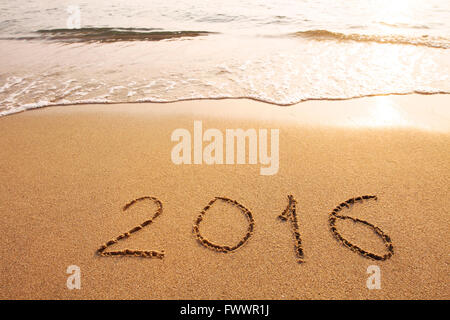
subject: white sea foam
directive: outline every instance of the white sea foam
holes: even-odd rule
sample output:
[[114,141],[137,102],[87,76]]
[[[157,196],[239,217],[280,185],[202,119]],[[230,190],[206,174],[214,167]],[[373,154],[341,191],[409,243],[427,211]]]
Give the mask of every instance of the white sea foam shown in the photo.
[[[0,116],[38,107],[84,103],[146,102],[165,102],[192,99],[245,97],[281,105],[288,105],[311,99],[345,99],[364,96],[397,93],[450,93],[450,48],[450,9],[448,0],[434,0],[410,3],[406,8],[396,1],[381,0],[373,1],[350,0],[342,2],[318,0],[313,7],[309,2],[298,1],[230,0],[217,6],[198,0],[183,2],[173,0],[139,1],[139,5],[121,6],[125,0],[100,0],[83,7],[83,25],[102,25],[72,31],[65,29],[65,20],[59,11],[33,10],[23,12],[21,5],[24,0],[6,3],[0,15],[8,21],[0,26],[0,36],[33,39],[28,41],[0,40]],[[31,0],[26,5],[44,8],[51,2]],[[202,30],[220,33],[201,33],[198,37],[185,30]],[[179,41],[176,29],[189,36]],[[113,16],[98,14],[106,8],[112,12]],[[171,41],[154,41],[157,36],[168,37]],[[134,19],[122,20],[124,11]]]

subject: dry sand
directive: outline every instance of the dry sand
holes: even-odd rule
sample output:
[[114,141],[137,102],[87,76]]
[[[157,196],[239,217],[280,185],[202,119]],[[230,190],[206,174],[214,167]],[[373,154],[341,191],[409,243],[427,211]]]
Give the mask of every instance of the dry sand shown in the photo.
[[[96,298],[119,299],[310,299],[314,298],[397,299],[449,299],[449,230],[450,140],[449,95],[424,96],[412,95],[367,98],[333,102],[310,102],[283,108],[246,100],[194,101],[169,104],[94,105],[51,107],[0,118],[0,192],[1,242],[0,299],[34,298],[67,299]],[[280,169],[275,176],[259,176],[260,165],[176,165],[172,163],[170,134],[178,127],[192,130],[193,120],[202,120],[204,128],[280,128]],[[245,245],[231,253],[214,252],[198,243],[192,233],[193,224],[201,211],[214,196],[224,196],[236,200],[250,210],[254,219],[255,231]],[[328,217],[333,208],[347,199],[365,194],[378,196],[378,200],[358,204],[343,213],[374,223],[392,238],[395,254],[387,261],[373,261],[351,251],[336,240],[330,231]],[[245,216],[235,207],[219,202],[205,216],[200,228],[203,235],[214,242],[232,244],[239,242],[248,226]],[[131,257],[101,257],[95,254],[100,245],[139,224],[153,215],[156,205],[149,201],[143,201],[122,212],[122,206],[140,196],[154,196],[161,200],[164,210],[154,223],[107,250],[122,249],[165,250],[164,259]],[[381,240],[372,230],[348,221],[338,221],[338,228],[344,237],[368,251],[381,255],[387,252]],[[305,264],[296,263],[291,225],[277,218],[288,204],[288,193],[296,198],[300,233],[305,256]],[[70,264],[81,267],[81,290],[68,290],[66,269]],[[370,290],[366,287],[367,269],[372,264],[381,268],[381,290]]]

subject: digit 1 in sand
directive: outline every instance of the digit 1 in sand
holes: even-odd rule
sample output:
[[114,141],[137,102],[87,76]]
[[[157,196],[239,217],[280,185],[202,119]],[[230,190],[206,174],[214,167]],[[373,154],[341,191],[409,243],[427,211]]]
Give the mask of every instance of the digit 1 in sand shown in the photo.
[[293,230],[294,240],[294,244],[296,256],[298,260],[298,263],[303,263],[305,262],[304,258],[304,254],[300,235],[298,222],[296,210],[296,206],[297,202],[292,195],[288,195],[289,204],[283,212],[279,216],[280,220],[286,221],[289,219],[291,226]]

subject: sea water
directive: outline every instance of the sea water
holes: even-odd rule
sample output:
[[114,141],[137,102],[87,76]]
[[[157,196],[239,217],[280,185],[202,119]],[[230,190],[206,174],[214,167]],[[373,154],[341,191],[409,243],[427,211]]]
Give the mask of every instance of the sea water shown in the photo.
[[38,107],[85,103],[170,102],[190,99],[249,98],[279,105],[289,105],[312,99],[345,99],[374,95],[420,93],[424,94],[450,93],[450,0],[417,1],[413,0],[350,0],[344,1],[322,0],[230,0],[226,1],[208,0],[155,0],[151,1],[97,0],[90,1],[62,0],[0,0],[0,116]]

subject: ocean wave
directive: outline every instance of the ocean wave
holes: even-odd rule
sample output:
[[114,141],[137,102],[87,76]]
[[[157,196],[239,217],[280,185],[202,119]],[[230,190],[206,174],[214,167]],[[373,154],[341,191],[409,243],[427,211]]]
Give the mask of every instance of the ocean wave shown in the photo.
[[450,48],[450,40],[442,37],[433,37],[426,35],[419,37],[411,37],[400,35],[382,35],[352,34],[348,34],[319,29],[317,30],[312,30],[302,31],[291,34],[291,35],[307,39],[321,41],[326,40],[345,41],[368,42],[373,42],[385,44],[397,44],[406,45],[425,46],[435,48],[447,49]]
[[380,21],[376,23],[386,26],[395,28],[412,29],[430,29],[430,27],[424,24],[415,24],[396,22],[398,23],[392,23],[381,21]]
[[345,97],[321,97],[300,99],[300,100],[289,102],[280,102],[255,95],[240,96],[224,95],[212,96],[184,97],[176,99],[167,99],[145,98],[125,101],[117,100],[110,100],[103,98],[81,100],[73,101],[65,100],[58,102],[52,102],[44,100],[41,100],[35,103],[29,103],[13,108],[4,110],[0,110],[0,117],[6,116],[34,109],[49,107],[95,104],[102,104],[106,105],[115,104],[151,103],[173,103],[187,101],[214,100],[239,100],[246,99],[282,107],[289,107],[303,102],[312,101],[336,101],[349,100],[369,97],[398,95],[399,96],[415,94],[424,95],[450,94],[450,92],[435,90],[416,90],[409,92],[399,92],[383,93],[367,94]]
[[[348,99],[373,95],[419,93],[450,93],[450,62],[448,58],[448,51],[424,46],[389,45],[366,42],[298,40],[285,34],[280,37],[245,37],[245,41],[239,37],[220,35],[182,41],[156,43],[141,41],[106,44],[63,45],[45,41],[1,41],[3,56],[0,78],[0,116],[37,107],[66,104],[99,103],[167,102],[202,99],[248,98],[278,105],[291,105],[302,101]],[[131,29],[132,32],[141,33],[157,32],[159,30]]]
[[215,33],[214,32],[202,31],[169,31],[158,28],[120,28],[98,27],[84,27],[86,28],[68,29],[63,28],[57,29],[50,29],[38,30],[32,35],[13,38],[3,38],[10,40],[49,40],[73,43],[84,42],[107,42],[130,41],[156,41],[179,38],[203,36]]

